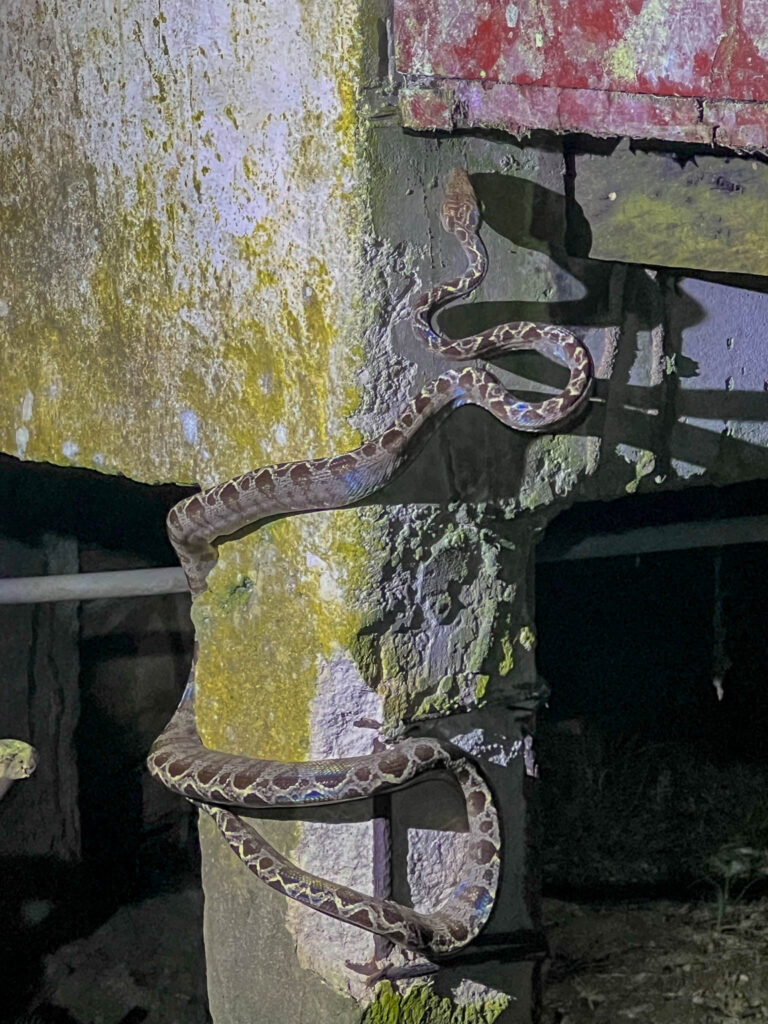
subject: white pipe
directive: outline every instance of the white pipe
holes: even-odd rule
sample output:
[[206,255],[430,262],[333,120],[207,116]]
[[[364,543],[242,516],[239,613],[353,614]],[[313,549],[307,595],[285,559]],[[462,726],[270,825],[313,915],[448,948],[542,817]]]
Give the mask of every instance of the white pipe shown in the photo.
[[0,604],[40,603],[67,600],[84,600],[146,596],[188,592],[188,585],[181,567],[147,569],[97,572],[89,573],[0,579]]

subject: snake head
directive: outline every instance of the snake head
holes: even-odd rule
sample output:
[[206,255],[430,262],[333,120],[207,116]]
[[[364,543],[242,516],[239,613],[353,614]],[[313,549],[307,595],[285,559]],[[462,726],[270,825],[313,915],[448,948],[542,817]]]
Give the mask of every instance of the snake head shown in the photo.
[[467,172],[460,168],[453,168],[450,173],[443,202],[441,206],[441,222],[445,230],[454,233],[458,227],[475,233],[479,225],[480,217],[478,202]]

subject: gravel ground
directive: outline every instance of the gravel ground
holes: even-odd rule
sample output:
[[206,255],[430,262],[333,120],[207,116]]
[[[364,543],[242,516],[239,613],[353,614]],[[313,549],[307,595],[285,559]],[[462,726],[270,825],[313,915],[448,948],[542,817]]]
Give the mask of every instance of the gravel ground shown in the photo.
[[16,1024],[188,1024],[210,1024],[207,1006],[202,929],[202,892],[195,888],[156,896],[124,906],[92,934],[61,947],[46,958],[44,978],[32,1010]]
[[549,899],[544,902],[545,921],[553,955],[546,975],[543,1024],[603,1024],[632,1021],[642,1024],[735,1024],[768,1021],[768,901],[686,904],[658,901],[611,904],[582,904]]

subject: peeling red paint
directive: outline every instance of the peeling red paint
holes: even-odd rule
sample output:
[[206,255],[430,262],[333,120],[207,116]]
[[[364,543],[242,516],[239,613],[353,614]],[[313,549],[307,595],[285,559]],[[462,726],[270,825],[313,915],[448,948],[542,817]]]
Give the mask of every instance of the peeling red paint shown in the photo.
[[719,101],[703,103],[702,114],[704,121],[712,126],[714,142],[740,150],[755,150],[768,148],[768,103],[738,104]]
[[450,131],[454,129],[453,108],[454,98],[451,90],[436,91],[430,90],[415,90],[403,89],[400,94],[400,105],[404,120],[407,126],[420,127],[427,127],[431,130]]
[[768,92],[768,65],[759,52],[744,23],[743,16],[744,0],[720,0],[726,31],[714,56],[711,77],[714,97],[726,93],[731,97],[747,99],[765,99]]
[[632,13],[639,14],[646,0],[637,0],[623,5],[612,0],[598,0],[592,3],[581,3],[579,11],[579,28],[588,39],[602,42],[606,40],[618,40],[623,36],[628,26],[628,20]]
[[502,8],[497,6],[487,18],[477,20],[473,31],[463,44],[457,44],[455,48],[456,57],[462,67],[472,67],[474,73],[471,77],[493,77],[495,66],[501,54],[507,35],[514,35],[506,21]]
[[711,54],[704,52],[698,52],[694,58],[694,71],[695,75],[702,78],[707,77],[711,74],[713,59]]
[[[667,0],[661,5],[644,0],[490,0],[470,4],[463,0],[395,0],[394,21],[398,70],[408,78],[409,90],[402,103],[405,122],[417,128],[469,127],[492,126],[514,131],[537,128],[712,142],[743,148],[768,146],[768,33],[765,29],[764,0]],[[439,89],[440,100],[430,106],[425,94]]]

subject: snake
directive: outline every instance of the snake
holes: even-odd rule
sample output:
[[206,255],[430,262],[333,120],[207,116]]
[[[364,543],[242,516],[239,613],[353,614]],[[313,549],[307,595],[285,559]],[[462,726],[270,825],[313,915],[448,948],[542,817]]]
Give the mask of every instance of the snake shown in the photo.
[[[435,959],[453,956],[479,935],[493,910],[500,878],[501,828],[498,809],[480,769],[465,753],[446,741],[425,735],[402,735],[367,755],[308,762],[284,762],[210,749],[203,745],[195,720],[195,675],[199,649],[196,641],[189,678],[178,707],[148,755],[148,768],[155,778],[209,815],[236,856],[261,880],[280,893],[334,919],[354,925],[399,946]],[[568,368],[569,378],[564,390],[533,403],[515,397],[490,370],[473,366],[447,370],[423,387],[380,434],[341,454],[260,467],[201,491],[174,505],[167,517],[168,535],[184,570],[193,599],[206,591],[207,577],[217,561],[217,545],[231,535],[277,517],[352,506],[375,493],[412,459],[418,447],[413,441],[447,412],[474,403],[514,430],[540,433],[569,419],[587,402],[593,371],[588,351],[574,335],[563,328],[526,322],[507,323],[461,339],[450,339],[435,323],[436,314],[445,304],[469,296],[483,281],[489,260],[479,233],[480,208],[467,172],[457,167],[450,173],[440,211],[442,227],[456,238],[467,261],[461,276],[426,291],[412,305],[411,321],[416,337],[430,350],[450,360],[462,362],[522,349],[533,350]],[[407,786],[434,772],[447,773],[457,782],[466,806],[466,825],[461,866],[438,907],[421,912],[391,899],[375,897],[302,870],[270,845],[240,809],[303,807],[366,799]]]

